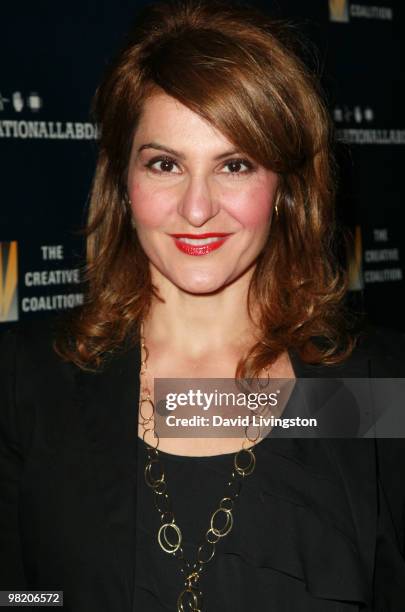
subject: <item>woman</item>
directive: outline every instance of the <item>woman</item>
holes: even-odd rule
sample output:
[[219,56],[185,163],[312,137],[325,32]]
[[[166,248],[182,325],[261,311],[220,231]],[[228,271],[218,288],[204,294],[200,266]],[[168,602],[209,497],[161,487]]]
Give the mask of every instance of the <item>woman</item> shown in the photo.
[[2,511],[2,588],[64,590],[64,609],[77,611],[233,610],[316,611],[399,610],[405,605],[401,515],[404,497],[398,460],[403,452],[402,442],[388,446],[369,440],[279,439],[275,436],[209,437],[155,436],[154,379],[264,378],[402,376],[402,347],[386,340],[362,340],[355,349],[342,303],[347,284],[333,256],[333,174],[331,170],[329,120],[314,82],[287,42],[287,30],[254,10],[223,3],[184,1],[150,5],[141,15],[125,49],[119,55],[96,94],[95,111],[101,130],[100,151],[89,213],[86,303],[56,335],[43,325],[28,326],[3,337],[5,403],[1,423],[5,484]]

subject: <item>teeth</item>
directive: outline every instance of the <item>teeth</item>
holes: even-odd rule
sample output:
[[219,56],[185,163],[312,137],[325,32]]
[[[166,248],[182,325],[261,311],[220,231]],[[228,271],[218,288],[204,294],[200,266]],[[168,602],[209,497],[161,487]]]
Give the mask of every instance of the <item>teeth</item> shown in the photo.
[[180,237],[182,238],[178,238],[178,240],[186,244],[192,245],[195,246],[201,246],[210,244],[218,241],[222,239],[222,237],[212,237],[201,239],[190,238]]

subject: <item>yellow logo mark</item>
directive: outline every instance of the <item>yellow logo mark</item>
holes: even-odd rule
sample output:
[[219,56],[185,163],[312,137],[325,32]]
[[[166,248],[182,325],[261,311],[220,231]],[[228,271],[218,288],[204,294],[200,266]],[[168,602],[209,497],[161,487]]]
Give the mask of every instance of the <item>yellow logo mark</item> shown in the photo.
[[349,13],[348,0],[329,0],[329,6],[330,20],[337,22],[349,22]]
[[364,287],[362,272],[362,242],[361,227],[356,225],[352,243],[348,255],[348,268],[349,286],[349,290],[354,291],[362,290]]
[[18,271],[17,266],[17,240],[10,242],[0,242],[0,322],[14,321],[18,320],[17,295]]

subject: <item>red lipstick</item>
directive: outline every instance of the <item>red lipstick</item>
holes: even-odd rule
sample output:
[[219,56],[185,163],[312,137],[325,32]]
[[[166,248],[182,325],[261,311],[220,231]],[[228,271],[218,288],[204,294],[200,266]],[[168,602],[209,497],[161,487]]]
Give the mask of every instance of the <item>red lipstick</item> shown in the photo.
[[197,256],[205,255],[219,248],[223,245],[230,233],[211,233],[192,234],[188,233],[184,234],[171,234],[174,240],[176,246],[179,250],[188,255]]

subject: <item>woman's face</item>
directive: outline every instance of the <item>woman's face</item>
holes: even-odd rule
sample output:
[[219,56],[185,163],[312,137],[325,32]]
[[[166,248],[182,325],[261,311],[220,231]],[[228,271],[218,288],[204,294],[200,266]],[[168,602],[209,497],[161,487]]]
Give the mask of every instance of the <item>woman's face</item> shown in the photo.
[[128,192],[131,202],[134,224],[141,244],[151,264],[153,282],[169,282],[184,291],[195,294],[211,293],[222,289],[251,270],[266,241],[270,228],[274,197],[277,184],[277,175],[249,159],[209,123],[173,98],[160,92],[147,99],[133,142],[128,173]]

